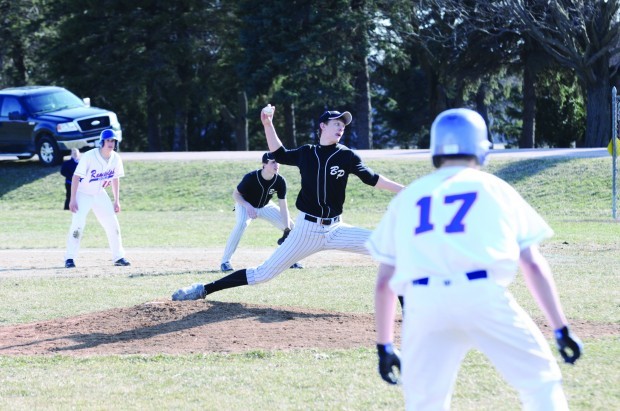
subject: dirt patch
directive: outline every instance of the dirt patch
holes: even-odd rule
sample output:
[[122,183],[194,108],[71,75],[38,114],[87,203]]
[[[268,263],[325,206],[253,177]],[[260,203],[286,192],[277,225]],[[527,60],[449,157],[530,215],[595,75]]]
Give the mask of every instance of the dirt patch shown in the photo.
[[[258,350],[330,349],[345,349],[374,346],[375,338],[374,318],[372,314],[344,313],[292,307],[273,307],[212,301],[173,302],[168,300],[160,300],[126,308],[114,309],[67,318],[25,324],[0,327],[0,355],[56,355],[87,356],[117,354],[181,354],[215,352],[228,353]],[[62,265],[63,250],[50,249],[46,250],[0,250],[0,278],[66,276],[71,277],[155,275],[193,271],[205,271],[219,274],[220,249],[130,249],[128,256],[132,263],[132,267],[112,267],[107,255],[109,250],[81,250],[77,269],[66,270]],[[374,264],[368,256],[339,252],[322,252],[303,261],[307,267],[338,266],[366,266]],[[620,325],[573,320],[572,326],[577,335],[584,339],[620,335]],[[256,265],[266,258],[272,250],[266,249],[245,250],[234,264],[240,267]],[[535,319],[545,334],[552,339],[552,334],[544,319]]]
[[[31,277],[94,277],[116,275],[132,276],[174,274],[200,271],[220,275],[220,260],[224,249],[218,248],[129,248],[126,256],[132,265],[128,267],[113,267],[109,249],[101,249],[82,249],[75,261],[77,267],[72,269],[64,269],[64,249],[18,249],[0,250],[0,278]],[[301,261],[308,267],[345,266],[371,266],[375,264],[370,256],[333,250],[320,252]],[[242,252],[236,252],[232,262],[234,269],[251,267],[259,265],[273,252],[273,248],[265,247],[263,248],[244,248]]]
[[[53,320],[13,326],[0,327],[0,355],[57,355],[86,356],[116,354],[183,354],[212,352],[229,353],[259,350],[330,349],[345,349],[374,346],[375,335],[373,314],[343,313],[285,307],[270,307],[255,305],[200,300],[189,302],[155,301],[128,308],[115,309],[63,319]],[[605,324],[576,321],[572,326],[577,335],[585,339],[620,334],[620,327],[616,324]],[[538,323],[546,334],[551,337],[550,329],[538,319]]]
[[81,356],[116,354],[181,354],[211,352],[243,352],[255,350],[285,350],[309,348],[328,349],[340,348],[371,347],[374,343],[374,320],[371,314],[338,313],[316,310],[272,307],[200,300],[191,302],[156,301],[129,308],[115,309],[64,319],[12,326],[0,327],[0,355],[50,355],[59,354]]

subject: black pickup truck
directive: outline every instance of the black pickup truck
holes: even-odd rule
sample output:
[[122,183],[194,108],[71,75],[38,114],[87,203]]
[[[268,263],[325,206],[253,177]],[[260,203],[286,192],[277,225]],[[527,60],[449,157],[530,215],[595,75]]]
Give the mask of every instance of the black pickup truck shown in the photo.
[[41,162],[46,165],[56,165],[62,162],[64,155],[69,154],[72,148],[77,148],[83,151],[95,146],[102,130],[112,128],[122,136],[121,126],[115,113],[107,110],[90,106],[89,99],[83,100],[62,87],[50,86],[25,86],[0,90],[0,155],[16,156],[20,159],[28,159],[37,154]]

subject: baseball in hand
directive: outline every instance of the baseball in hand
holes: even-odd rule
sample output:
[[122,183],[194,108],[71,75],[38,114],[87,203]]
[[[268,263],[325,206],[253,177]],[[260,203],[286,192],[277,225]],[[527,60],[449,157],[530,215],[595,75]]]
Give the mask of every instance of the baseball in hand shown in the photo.
[[274,107],[269,104],[267,106],[263,108],[263,113],[266,115],[272,115],[274,112]]

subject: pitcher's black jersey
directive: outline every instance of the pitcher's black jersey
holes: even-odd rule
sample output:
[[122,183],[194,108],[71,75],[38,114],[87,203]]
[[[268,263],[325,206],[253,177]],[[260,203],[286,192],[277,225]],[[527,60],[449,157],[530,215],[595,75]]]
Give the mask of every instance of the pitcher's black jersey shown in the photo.
[[261,174],[261,170],[256,170],[246,174],[236,188],[246,201],[256,208],[263,208],[271,199],[273,194],[277,192],[277,196],[280,200],[286,198],[287,185],[285,178],[277,174],[270,180],[265,180]]
[[368,185],[375,186],[379,179],[379,175],[365,165],[357,154],[344,145],[336,144],[327,146],[307,144],[291,150],[281,147],[273,153],[275,160],[281,164],[299,167],[301,178],[301,189],[296,201],[296,207],[302,212],[323,218],[332,218],[342,213],[346,195],[346,188],[349,174],[354,174],[359,177],[361,181]]

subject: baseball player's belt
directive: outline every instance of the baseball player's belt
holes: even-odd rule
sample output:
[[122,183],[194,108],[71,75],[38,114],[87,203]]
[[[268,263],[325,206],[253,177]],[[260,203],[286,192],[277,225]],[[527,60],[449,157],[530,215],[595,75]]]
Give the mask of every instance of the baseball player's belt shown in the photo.
[[340,216],[338,216],[331,218],[318,218],[308,214],[305,214],[304,220],[322,225],[330,225],[339,221],[340,221]]
[[[466,273],[465,275],[469,281],[480,279],[488,278],[487,270],[480,270]],[[429,281],[429,276],[424,278],[419,278],[412,281],[412,285],[428,285]],[[450,280],[445,280],[444,283],[446,285],[450,285]]]

